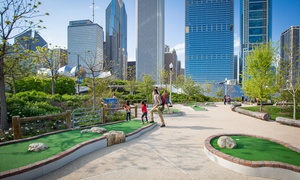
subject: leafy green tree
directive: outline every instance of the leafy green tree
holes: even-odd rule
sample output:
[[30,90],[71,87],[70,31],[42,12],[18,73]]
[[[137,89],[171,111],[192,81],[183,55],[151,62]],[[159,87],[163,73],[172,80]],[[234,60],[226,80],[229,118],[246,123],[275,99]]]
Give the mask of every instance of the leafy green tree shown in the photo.
[[199,96],[202,92],[203,91],[201,86],[200,85],[195,83],[192,79],[191,77],[189,78],[185,78],[185,81],[182,88],[184,93],[188,95],[187,100],[189,101],[192,96]]
[[[5,91],[5,87],[4,64],[4,60],[8,52],[8,41],[16,36],[14,33],[22,33],[26,32],[29,28],[44,28],[39,25],[42,23],[42,19],[37,22],[32,21],[35,17],[43,16],[38,10],[38,8],[41,4],[41,2],[34,0],[4,0],[6,1],[1,1],[0,18],[1,19],[0,24],[0,36],[1,40],[0,45],[0,90],[1,112],[0,131],[8,129],[7,112],[7,107]],[[45,15],[49,15],[47,12]]]
[[142,94],[146,96],[144,97],[147,97],[148,104],[152,98],[152,94],[154,87],[155,82],[151,76],[149,75],[144,75],[143,80],[139,85],[139,87],[138,88],[141,93]]
[[218,86],[216,93],[215,93],[217,97],[221,98],[225,93],[223,88],[219,87]]
[[[297,94],[300,90],[300,72],[299,68],[300,60],[300,54],[299,50],[296,50],[296,48],[292,48],[294,52],[290,51],[292,50],[288,48],[283,48],[284,53],[285,55],[285,59],[281,59],[279,70],[279,76],[278,78],[280,83],[281,89],[281,91],[286,91],[292,96],[293,102],[293,119],[296,120],[297,108]],[[283,92],[280,94],[284,94]]]
[[263,43],[254,47],[249,54],[246,59],[246,73],[248,77],[247,79],[244,79],[245,87],[244,85],[244,90],[246,94],[252,97],[258,98],[260,103],[260,113],[262,110],[263,102],[270,99],[271,94],[273,94],[277,91],[276,80],[276,76],[275,78],[276,73],[274,69],[276,50],[272,43]]
[[124,85],[125,90],[129,91],[132,96],[137,90],[138,88],[138,82],[135,80],[128,80],[130,81],[126,81],[125,87]]
[[179,75],[176,79],[173,84],[174,87],[178,89],[182,89],[185,81],[185,76],[181,74],[182,75]]
[[16,94],[16,89],[15,84],[16,80],[26,77],[33,74],[32,71],[33,67],[33,63],[31,62],[30,58],[28,58],[31,52],[30,50],[25,50],[21,49],[18,43],[13,44],[15,45],[9,46],[9,52],[5,57],[4,61],[4,65],[5,83],[10,86],[10,89],[13,94]]

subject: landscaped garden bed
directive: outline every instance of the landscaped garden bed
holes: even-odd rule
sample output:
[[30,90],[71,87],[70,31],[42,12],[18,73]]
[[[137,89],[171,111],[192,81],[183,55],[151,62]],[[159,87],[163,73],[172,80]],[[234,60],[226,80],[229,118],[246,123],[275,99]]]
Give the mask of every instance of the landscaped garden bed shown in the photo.
[[[4,144],[0,145],[0,161],[6,163],[0,163],[0,172],[1,172],[17,168],[31,164],[44,160],[63,152],[83,142],[98,138],[104,134],[88,133],[81,133],[81,130],[77,129],[75,130],[71,130],[49,135],[44,136],[34,139],[31,138],[27,140],[21,141],[17,141],[16,143]],[[131,133],[142,127],[148,124],[142,125],[140,120],[134,120],[127,122],[122,122],[100,126],[109,131],[113,130],[118,131],[122,131],[126,134]],[[41,142],[50,147],[44,151],[36,152],[29,152],[28,149],[29,144]]]
[[[294,147],[284,142],[269,138],[254,135],[240,134],[225,134],[223,135],[219,134],[217,135],[213,135],[209,137],[205,140],[205,146],[204,151],[207,156],[213,161],[225,167],[237,172],[253,176],[264,177],[274,179],[300,179],[300,149]],[[232,149],[220,148],[217,142],[220,136],[229,136],[236,142],[237,146]]]

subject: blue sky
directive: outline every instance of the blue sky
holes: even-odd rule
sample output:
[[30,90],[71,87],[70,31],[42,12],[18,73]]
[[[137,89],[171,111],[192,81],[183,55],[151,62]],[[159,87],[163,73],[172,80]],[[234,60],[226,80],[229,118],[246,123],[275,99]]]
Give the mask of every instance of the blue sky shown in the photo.
[[[39,8],[40,12],[46,12],[50,13],[50,16],[42,17],[44,23],[43,24],[48,29],[44,30],[41,30],[40,33],[45,40],[53,45],[59,46],[63,48],[67,48],[67,28],[69,21],[87,19],[93,20],[92,0],[41,0],[42,6]],[[165,0],[165,44],[169,45],[172,49],[175,48],[177,52],[178,57],[182,62],[184,67],[184,34],[185,14],[184,0]],[[275,42],[279,41],[281,33],[293,25],[300,25],[300,0],[273,0],[273,24],[272,31],[273,29],[272,40]],[[130,61],[135,60],[136,36],[136,0],[123,0],[126,8],[128,21],[128,56]],[[94,0],[95,7],[94,14],[94,22],[102,26],[105,32],[105,10],[111,1],[112,0]],[[234,4],[234,16],[235,50],[235,54],[238,54],[239,48],[239,43],[240,25],[239,21],[240,5],[239,6],[240,0],[235,0]]]

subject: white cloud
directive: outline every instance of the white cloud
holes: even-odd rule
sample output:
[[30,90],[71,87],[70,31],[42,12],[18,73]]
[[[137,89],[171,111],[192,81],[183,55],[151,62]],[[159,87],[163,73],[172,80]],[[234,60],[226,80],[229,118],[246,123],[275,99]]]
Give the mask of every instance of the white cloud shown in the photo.
[[[94,9],[99,9],[99,6],[96,6],[95,4]],[[88,7],[91,9],[94,7],[92,5]]]
[[239,55],[240,47],[240,37],[236,34],[234,34],[234,53],[235,55]]
[[175,45],[172,49],[175,49],[178,56],[181,56],[185,54],[185,43],[183,43]]

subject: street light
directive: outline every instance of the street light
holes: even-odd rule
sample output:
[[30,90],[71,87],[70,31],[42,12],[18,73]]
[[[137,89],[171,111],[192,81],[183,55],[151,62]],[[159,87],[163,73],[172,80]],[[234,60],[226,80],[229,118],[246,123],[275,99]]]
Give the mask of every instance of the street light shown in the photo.
[[[77,82],[77,92],[79,96],[80,90],[80,84],[82,80],[81,81],[80,70],[80,66],[79,62],[80,54],[73,53],[77,55],[77,69],[76,67],[77,71],[77,77],[78,75]],[[67,53],[70,54],[71,54],[71,52]],[[76,71],[75,74],[76,76]]]
[[172,61],[169,65],[170,71],[170,102],[172,105],[172,74],[173,66]]

